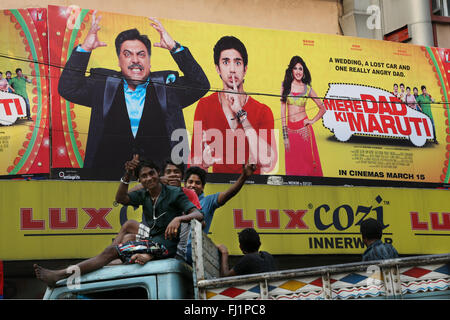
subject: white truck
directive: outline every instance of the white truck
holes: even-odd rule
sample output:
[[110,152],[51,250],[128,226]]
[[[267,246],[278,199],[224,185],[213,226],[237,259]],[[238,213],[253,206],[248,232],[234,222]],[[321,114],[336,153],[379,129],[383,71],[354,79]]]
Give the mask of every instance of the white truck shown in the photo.
[[44,299],[105,299],[109,298],[182,299],[218,300],[231,299],[311,300],[326,299],[450,299],[450,254],[426,255],[395,259],[304,268],[222,278],[219,277],[220,263],[220,255],[214,243],[202,230],[199,221],[191,221],[191,227],[193,262],[193,267],[175,258],[149,262],[143,266],[139,265],[128,265],[108,266],[75,279],[69,278],[58,282],[55,288],[47,288]]
[[17,119],[26,117],[26,106],[25,99],[21,96],[17,94],[0,91],[0,125],[7,126],[13,125],[17,120]]

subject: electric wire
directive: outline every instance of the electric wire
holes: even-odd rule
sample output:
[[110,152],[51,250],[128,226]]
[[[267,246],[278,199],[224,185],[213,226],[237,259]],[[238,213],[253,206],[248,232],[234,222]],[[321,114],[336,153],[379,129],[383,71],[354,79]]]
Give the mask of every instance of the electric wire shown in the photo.
[[[47,67],[51,67],[86,74],[91,74],[91,72],[86,70],[71,69],[66,66],[28,59],[29,58],[12,56],[0,52],[0,58],[1,58],[43,65]],[[282,95],[269,93],[257,92],[238,92],[216,88],[209,88],[206,92],[221,93],[237,95],[260,96],[278,98],[282,99]],[[386,101],[370,100],[338,97],[340,98],[322,97],[323,96],[312,97],[306,96],[305,99],[333,100],[359,102],[386,103]],[[172,83],[164,83],[152,80],[151,83],[163,86],[168,86],[174,88],[186,90],[205,90],[205,88],[193,87],[185,85],[180,85]],[[118,75],[109,75],[103,74],[96,69],[95,75],[101,77],[114,77],[120,79],[124,79],[124,77],[120,75],[118,70]],[[441,105],[448,105],[448,102],[439,101],[429,102],[431,108],[437,108]],[[54,79],[59,79],[59,76],[41,75],[40,78],[46,78],[51,80]],[[316,106],[309,107],[305,107],[305,111],[301,111],[298,113],[308,112],[318,107]],[[89,81],[104,81],[101,79],[93,78]],[[279,121],[283,119],[283,117],[274,118],[274,121]],[[86,135],[89,133],[76,131],[80,134]],[[54,132],[62,131],[54,128],[51,130]],[[17,123],[17,125],[30,126],[26,124]],[[28,74],[23,74],[32,77],[38,77]],[[47,129],[47,127],[37,127],[41,129]],[[388,102],[391,103],[405,103],[403,102]],[[45,116],[43,120],[48,120]],[[290,115],[296,115],[294,113]],[[146,82],[146,80],[141,82]]]

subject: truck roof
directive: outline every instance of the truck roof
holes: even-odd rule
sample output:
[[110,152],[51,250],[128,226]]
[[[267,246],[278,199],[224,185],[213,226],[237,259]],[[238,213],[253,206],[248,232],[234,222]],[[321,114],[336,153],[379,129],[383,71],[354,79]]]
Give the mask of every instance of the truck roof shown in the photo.
[[[80,284],[94,282],[111,280],[134,277],[148,276],[157,274],[159,275],[167,273],[180,273],[188,277],[192,277],[192,268],[186,262],[173,258],[168,259],[151,261],[143,265],[135,264],[106,266],[100,269],[81,276],[80,279]],[[67,278],[62,280],[58,281],[55,287],[59,287],[66,286],[67,282]]]

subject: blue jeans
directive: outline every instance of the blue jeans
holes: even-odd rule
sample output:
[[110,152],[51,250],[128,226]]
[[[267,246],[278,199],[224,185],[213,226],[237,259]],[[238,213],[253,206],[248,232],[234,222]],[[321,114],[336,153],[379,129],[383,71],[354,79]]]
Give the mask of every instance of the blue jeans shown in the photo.
[[30,107],[29,100],[28,98],[24,98],[26,105],[26,114],[27,118],[30,118]]

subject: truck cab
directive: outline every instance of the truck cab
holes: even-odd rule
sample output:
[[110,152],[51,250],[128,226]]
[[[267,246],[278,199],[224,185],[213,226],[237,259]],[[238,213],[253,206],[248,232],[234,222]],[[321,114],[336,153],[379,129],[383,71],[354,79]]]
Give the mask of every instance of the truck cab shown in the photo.
[[193,274],[191,266],[180,260],[173,258],[168,259],[151,261],[142,266],[137,264],[106,266],[96,271],[83,275],[78,278],[73,277],[58,281],[54,288],[47,288],[43,299],[160,299],[188,299],[193,298]]

